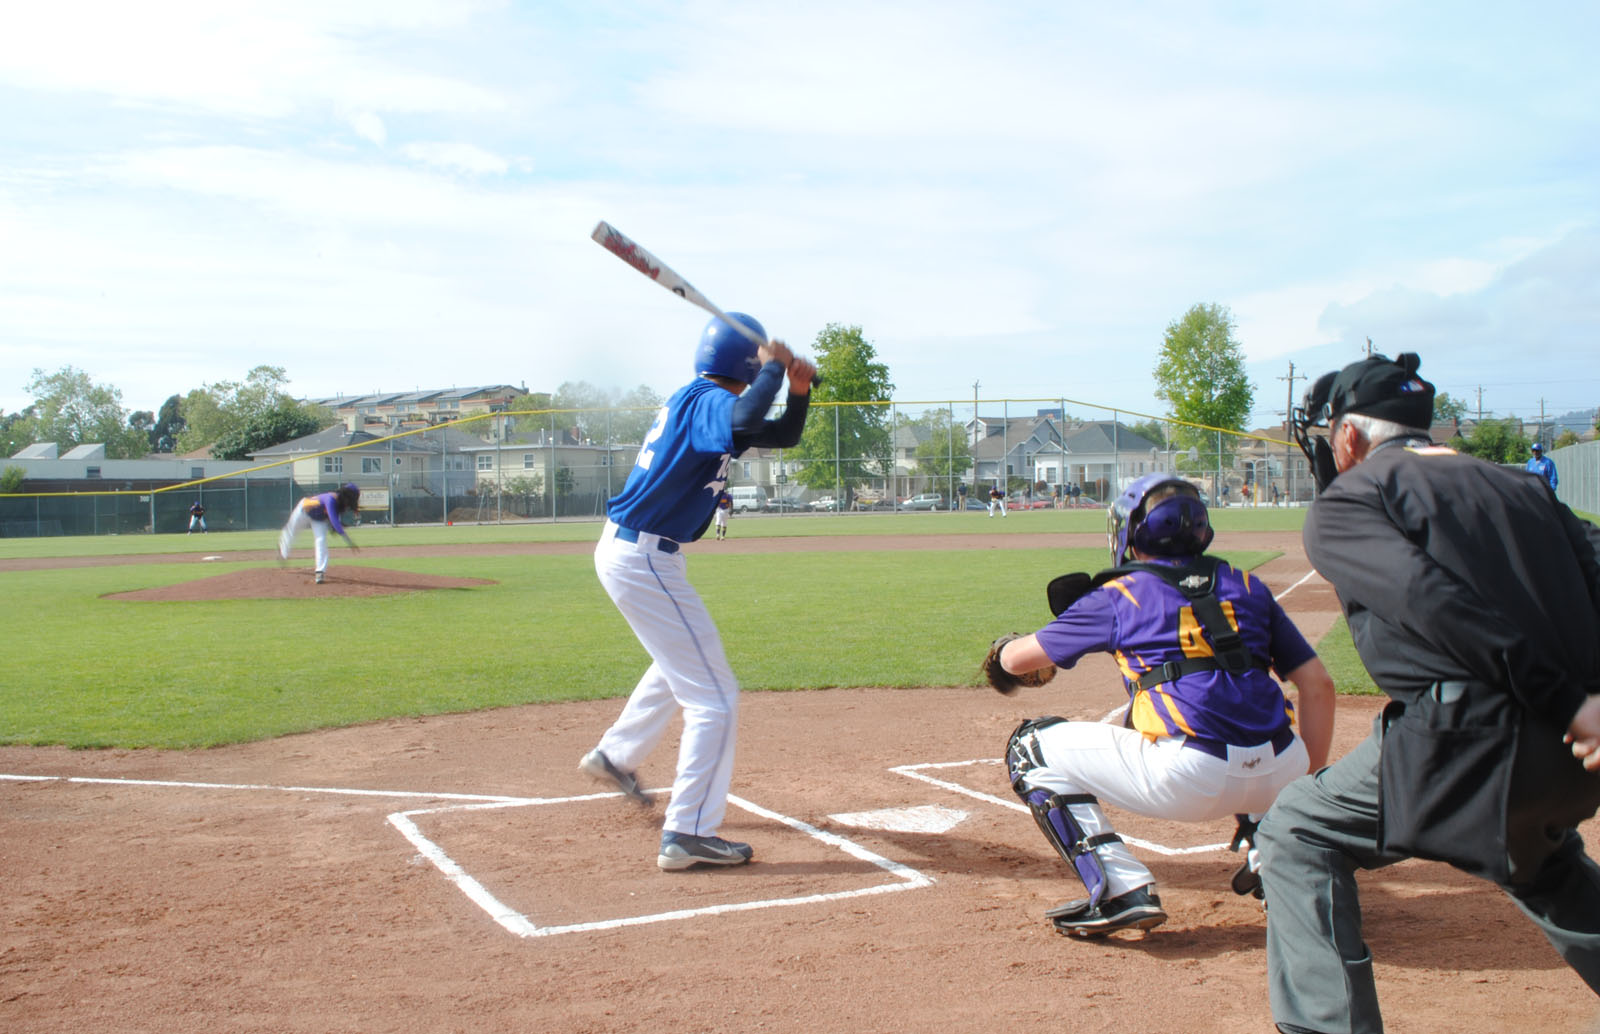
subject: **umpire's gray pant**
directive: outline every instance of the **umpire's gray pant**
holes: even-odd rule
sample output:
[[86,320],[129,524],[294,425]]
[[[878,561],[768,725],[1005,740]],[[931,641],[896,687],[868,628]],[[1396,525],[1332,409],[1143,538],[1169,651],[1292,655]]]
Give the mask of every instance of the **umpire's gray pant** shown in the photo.
[[[1383,1027],[1373,978],[1371,953],[1362,938],[1356,871],[1386,866],[1407,857],[1377,850],[1379,736],[1376,732],[1334,765],[1295,781],[1280,794],[1257,831],[1267,910],[1267,960],[1272,1016],[1281,1031],[1323,1034],[1381,1034]],[[1502,887],[1591,988],[1600,994],[1600,868],[1584,854],[1582,840],[1570,830],[1565,844],[1548,862],[1534,885]]]

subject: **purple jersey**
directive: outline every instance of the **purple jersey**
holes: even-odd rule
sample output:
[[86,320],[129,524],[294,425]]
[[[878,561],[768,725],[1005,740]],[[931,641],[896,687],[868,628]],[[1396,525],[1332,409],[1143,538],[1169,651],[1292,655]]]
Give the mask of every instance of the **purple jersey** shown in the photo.
[[339,511],[337,493],[329,492],[302,499],[300,505],[310,519],[318,521],[326,521],[334,532],[343,535],[345,531],[339,519]]
[[[1181,592],[1152,572],[1133,572],[1116,578],[1082,597],[1036,635],[1040,645],[1057,667],[1070,668],[1083,656],[1092,652],[1112,652],[1124,677],[1133,680],[1169,661],[1215,656],[1191,605]],[[1277,682],[1261,667],[1254,666],[1239,676],[1218,670],[1192,673],[1134,694],[1131,711],[1132,726],[1151,738],[1182,734],[1242,746],[1260,744],[1282,730],[1294,710]],[[1216,595],[1225,616],[1239,633],[1253,658],[1285,677],[1316,654],[1261,581],[1224,563],[1218,566]]]

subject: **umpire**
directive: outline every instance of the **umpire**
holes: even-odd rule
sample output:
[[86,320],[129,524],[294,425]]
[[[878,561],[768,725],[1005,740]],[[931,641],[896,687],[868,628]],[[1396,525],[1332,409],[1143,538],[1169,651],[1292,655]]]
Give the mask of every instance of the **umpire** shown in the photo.
[[[1502,887],[1589,986],[1600,993],[1600,873],[1573,827],[1600,806],[1600,752],[1600,530],[1576,518],[1541,480],[1430,443],[1434,388],[1417,376],[1418,356],[1404,353],[1396,362],[1377,355],[1320,378],[1295,416],[1297,438],[1316,469],[1323,490],[1307,516],[1303,542],[1313,565],[1336,589],[1358,652],[1376,684],[1391,698],[1370,737],[1337,763],[1296,781],[1283,791],[1259,828],[1272,1014],[1280,1032],[1381,1032],[1370,950],[1363,941],[1355,872],[1417,857],[1444,861]],[[1308,436],[1327,419],[1327,439]]]

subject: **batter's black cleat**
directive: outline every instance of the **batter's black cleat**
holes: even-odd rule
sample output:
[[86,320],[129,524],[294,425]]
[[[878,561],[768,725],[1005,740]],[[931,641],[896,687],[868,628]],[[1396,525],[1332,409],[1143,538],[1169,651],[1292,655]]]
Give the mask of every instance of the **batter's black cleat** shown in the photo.
[[588,753],[581,759],[578,767],[581,772],[597,780],[612,783],[620,792],[645,806],[650,806],[653,802],[651,797],[640,788],[636,774],[625,772],[616,767],[599,748]]
[[677,871],[700,865],[736,866],[748,863],[753,856],[753,849],[747,844],[730,841],[714,836],[698,836],[667,831],[663,831],[660,850],[657,861],[658,867],[666,871]]
[[1070,901],[1052,908],[1045,913],[1058,932],[1068,936],[1088,939],[1101,937],[1120,930],[1132,929],[1149,930],[1162,923],[1168,918],[1150,884],[1101,902],[1098,906],[1090,906],[1088,899]]

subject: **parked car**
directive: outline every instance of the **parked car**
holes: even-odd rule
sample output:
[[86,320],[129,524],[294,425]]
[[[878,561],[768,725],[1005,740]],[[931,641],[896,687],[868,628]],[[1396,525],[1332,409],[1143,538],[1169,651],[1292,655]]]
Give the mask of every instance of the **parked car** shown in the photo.
[[806,510],[808,505],[797,499],[790,497],[773,497],[768,500],[767,509],[771,511],[782,512],[786,511],[791,512]]
[[838,501],[833,495],[820,497],[811,501],[810,506],[811,510],[824,511],[836,511],[838,508]]
[[987,503],[974,498],[968,498],[966,501],[966,510],[971,511],[987,511],[988,507]]
[[923,493],[901,501],[900,508],[908,510],[940,510],[943,506],[943,496],[938,493]]

